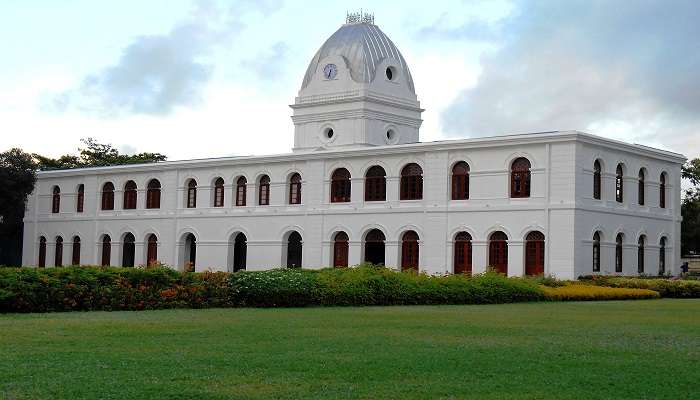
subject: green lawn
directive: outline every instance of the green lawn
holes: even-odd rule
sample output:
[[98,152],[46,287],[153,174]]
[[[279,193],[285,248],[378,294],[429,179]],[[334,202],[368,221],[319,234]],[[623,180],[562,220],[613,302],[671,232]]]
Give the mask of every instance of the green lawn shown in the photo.
[[687,399],[700,396],[700,300],[656,300],[648,301],[564,303],[535,303],[479,306],[439,306],[284,309],[229,309],[0,315],[0,399],[291,399],[314,398],[405,399],[462,398],[485,399]]

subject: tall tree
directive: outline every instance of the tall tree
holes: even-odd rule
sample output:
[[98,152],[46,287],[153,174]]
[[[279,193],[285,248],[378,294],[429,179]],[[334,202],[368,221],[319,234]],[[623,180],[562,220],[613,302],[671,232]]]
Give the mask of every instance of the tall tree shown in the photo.
[[697,254],[700,253],[700,158],[696,158],[687,162],[682,169],[682,177],[691,183],[692,187],[686,190],[682,202],[681,212],[683,220],[681,224],[681,254],[686,255],[692,252]]
[[32,192],[36,179],[36,165],[31,155],[16,147],[0,154],[0,204],[0,265],[17,265],[21,264],[23,220],[27,197]]

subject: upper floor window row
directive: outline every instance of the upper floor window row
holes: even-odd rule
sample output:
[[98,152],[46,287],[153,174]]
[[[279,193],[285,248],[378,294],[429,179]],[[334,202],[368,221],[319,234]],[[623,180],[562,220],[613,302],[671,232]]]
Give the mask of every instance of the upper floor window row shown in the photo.
[[[626,169],[624,163],[618,163],[615,172],[615,201],[623,204],[625,196],[625,186],[624,182]],[[595,160],[593,166],[593,198],[597,200],[602,199],[602,168],[600,160]],[[647,172],[645,168],[640,168],[638,174],[637,182],[638,186],[637,204],[642,206],[646,204],[647,177]],[[666,184],[667,176],[666,172],[661,172],[659,179],[659,199],[658,206],[665,209],[666,203]]]
[[[408,163],[401,169],[399,183],[399,200],[419,200],[423,198],[423,168],[416,163]],[[376,164],[367,170],[364,179],[364,198],[367,202],[386,201],[386,186],[387,174],[383,167]],[[530,162],[524,158],[518,158],[512,163],[511,174],[511,197],[530,197]],[[470,166],[464,161],[458,161],[452,166],[450,177],[451,186],[450,191],[452,200],[469,200],[470,180]],[[332,172],[330,187],[330,202],[335,203],[351,202],[352,192],[351,173],[345,168],[338,168]],[[122,193],[122,210],[138,209],[139,190],[135,181],[129,179],[124,185]],[[303,180],[301,174],[292,172],[287,181],[288,204],[301,204]],[[160,209],[162,187],[159,180],[153,178],[147,183],[145,209]],[[257,205],[270,205],[271,181],[269,175],[264,174],[257,179]],[[115,210],[115,185],[111,182],[106,182],[101,187],[100,210]],[[186,180],[184,202],[185,208],[197,208],[199,184],[194,178]],[[225,198],[225,180],[218,176],[212,183],[211,202],[212,207],[223,207]],[[240,176],[233,187],[234,206],[246,206],[247,188],[248,182],[244,176]],[[55,185],[52,195],[52,212],[58,213],[60,208],[60,188]],[[77,212],[83,212],[84,196],[84,184],[78,188]]]

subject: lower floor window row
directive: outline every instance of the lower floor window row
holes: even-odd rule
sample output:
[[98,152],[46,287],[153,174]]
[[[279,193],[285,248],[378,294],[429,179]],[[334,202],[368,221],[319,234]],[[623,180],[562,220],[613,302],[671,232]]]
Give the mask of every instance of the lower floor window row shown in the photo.
[[[525,275],[539,275],[544,273],[545,236],[540,232],[534,231],[525,236]],[[466,231],[456,233],[453,239],[452,251],[453,273],[458,274],[472,274],[472,236]],[[503,231],[497,231],[488,236],[487,264],[498,273],[508,274],[508,237]],[[363,262],[381,265],[386,263],[386,236],[380,229],[373,229],[364,234],[361,258]],[[419,235],[413,229],[403,233],[399,239],[400,252],[398,262],[401,270],[418,270],[420,257]],[[284,235],[282,245],[283,253],[282,264],[288,268],[301,268],[303,264],[303,240],[300,232],[292,231]],[[229,238],[227,263],[228,269],[235,272],[246,269],[248,239],[244,233],[240,232]],[[178,244],[178,266],[185,271],[194,271],[197,261],[197,239],[193,233],[185,233]],[[341,230],[332,236],[331,260],[334,267],[347,267],[349,263],[349,235]],[[135,235],[129,232],[122,235],[120,245],[120,262],[116,264],[125,267],[135,267],[137,246]],[[158,236],[149,233],[138,247],[143,248],[145,264],[150,266],[158,264]],[[97,249],[99,264],[105,266],[113,265],[112,238],[107,233],[99,238]],[[71,265],[80,265],[80,237],[73,237]],[[42,236],[39,241],[38,267],[46,267],[46,238]],[[54,266],[62,266],[63,242],[56,240]]]

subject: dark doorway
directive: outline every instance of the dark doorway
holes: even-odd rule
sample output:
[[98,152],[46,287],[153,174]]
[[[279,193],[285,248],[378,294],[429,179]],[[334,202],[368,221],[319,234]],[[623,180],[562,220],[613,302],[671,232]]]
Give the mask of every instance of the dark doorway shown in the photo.
[[544,273],[545,245],[545,237],[540,231],[535,231],[529,233],[526,237],[526,245],[525,252],[526,250],[525,261],[526,259],[525,271],[526,275],[532,276],[537,275],[543,275]]
[[247,237],[243,233],[239,233],[235,236],[234,243],[233,268],[233,272],[244,270],[246,269],[247,247]]
[[491,234],[489,244],[489,266],[493,268],[496,272],[508,275],[508,270],[507,266],[508,262],[508,258],[507,235],[500,231],[498,231]]
[[365,242],[365,254],[364,261],[368,263],[379,265],[385,265],[385,236],[379,229],[373,229],[366,235]]
[[133,234],[127,233],[124,237],[123,243],[122,256],[122,267],[134,267],[135,257],[135,238]]
[[348,267],[348,258],[349,246],[348,241],[349,239],[346,233],[341,231],[336,234],[334,238],[333,255],[333,267]]
[[287,249],[287,268],[301,268],[302,264],[302,236],[297,232],[295,231],[290,234],[288,238]]
[[413,231],[407,231],[402,237],[402,249],[401,268],[403,271],[408,270],[413,270],[418,271],[419,259],[419,246],[418,242],[419,238],[417,233]]
[[455,236],[454,249],[454,274],[471,274],[472,270],[472,248],[471,244],[472,236],[467,232],[460,232]]
[[184,263],[183,267],[185,272],[194,272],[196,263],[196,238],[192,233],[188,233],[185,238],[185,250]]

